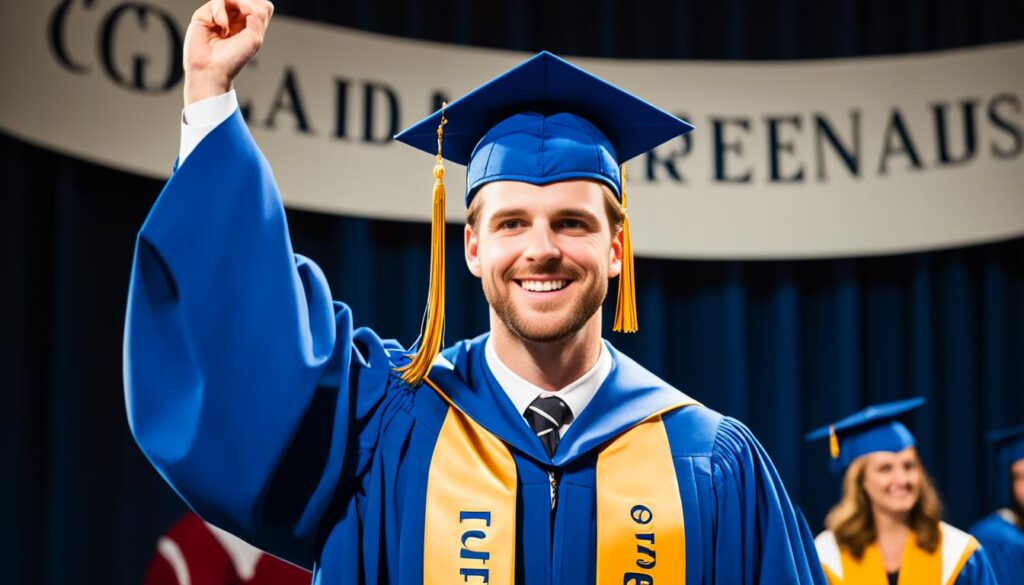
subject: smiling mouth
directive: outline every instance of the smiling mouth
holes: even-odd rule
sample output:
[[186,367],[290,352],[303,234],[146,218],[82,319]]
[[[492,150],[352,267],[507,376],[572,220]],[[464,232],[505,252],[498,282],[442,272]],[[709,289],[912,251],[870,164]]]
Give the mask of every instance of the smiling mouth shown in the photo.
[[568,286],[572,281],[567,279],[557,280],[531,280],[526,279],[514,281],[523,289],[532,292],[552,292],[561,290]]

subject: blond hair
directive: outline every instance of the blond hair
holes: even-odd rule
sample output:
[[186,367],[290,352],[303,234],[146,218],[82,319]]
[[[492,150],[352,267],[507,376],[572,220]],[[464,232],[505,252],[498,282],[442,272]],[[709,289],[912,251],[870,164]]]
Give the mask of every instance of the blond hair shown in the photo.
[[[860,457],[851,464],[844,474],[842,499],[829,512],[825,521],[826,528],[832,531],[840,548],[848,551],[857,559],[861,559],[866,548],[878,539],[870,500],[863,486],[868,457]],[[931,479],[915,454],[921,474],[920,494],[909,515],[909,525],[919,547],[930,553],[936,550],[940,542],[939,524],[943,514],[943,505]]]

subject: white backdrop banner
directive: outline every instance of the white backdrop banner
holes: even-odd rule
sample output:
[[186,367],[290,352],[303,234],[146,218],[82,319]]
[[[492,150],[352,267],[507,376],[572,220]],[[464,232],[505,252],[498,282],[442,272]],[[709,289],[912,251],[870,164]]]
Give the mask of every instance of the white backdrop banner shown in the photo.
[[[699,62],[568,59],[694,123],[696,130],[628,163],[634,246],[644,256],[720,259],[805,258],[895,253],[980,243],[1024,235],[1024,42],[910,56],[794,62]],[[287,206],[372,218],[429,221],[433,158],[389,139],[394,133],[431,112],[442,99],[451,100],[527,58],[528,54],[415,41],[369,34],[276,16],[260,54],[235,82],[251,130],[273,166]],[[168,177],[177,150],[181,99],[181,45],[188,19],[199,1],[40,0],[9,7],[0,23],[0,130],[23,140],[115,168],[153,177]],[[449,170],[450,221],[462,222],[463,171]]]

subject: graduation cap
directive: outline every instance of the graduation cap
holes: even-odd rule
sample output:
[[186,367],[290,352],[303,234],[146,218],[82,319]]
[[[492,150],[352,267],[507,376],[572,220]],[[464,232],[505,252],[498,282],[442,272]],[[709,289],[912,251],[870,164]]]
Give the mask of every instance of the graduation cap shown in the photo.
[[986,441],[994,445],[997,450],[997,458],[1000,464],[1004,466],[1008,466],[1020,460],[1024,459],[1024,424],[1013,427],[1000,429],[991,431],[986,434]]
[[[444,318],[444,159],[467,167],[466,206],[482,186],[493,181],[517,181],[540,185],[572,179],[588,179],[606,184],[627,211],[624,162],[694,128],[690,124],[544,50],[397,134],[394,139],[435,155],[430,290],[418,349],[411,362],[399,369],[406,381],[414,385],[424,378],[441,347]],[[614,330],[628,332],[637,331],[632,249],[627,215],[623,227],[623,260]]]
[[921,406],[926,400],[922,397],[870,406],[839,421],[811,432],[805,436],[805,441],[814,441],[828,437],[830,444],[830,468],[835,472],[843,471],[857,458],[863,455],[879,451],[898,452],[916,444],[914,437],[907,428],[897,419],[902,415]]

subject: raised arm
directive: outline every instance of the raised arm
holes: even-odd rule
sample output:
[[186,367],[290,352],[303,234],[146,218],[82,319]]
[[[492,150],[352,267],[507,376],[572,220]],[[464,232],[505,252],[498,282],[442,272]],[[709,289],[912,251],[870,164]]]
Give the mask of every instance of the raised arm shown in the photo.
[[273,4],[265,0],[211,0],[199,8],[193,15],[185,35],[183,60],[184,74],[184,101],[186,107],[198,101],[226,93],[231,89],[233,80],[261,47],[273,12]]
[[[281,201],[270,169],[237,111],[208,134],[169,180],[139,233],[130,286],[124,345],[124,375],[129,422],[135,438],[152,463],[189,505],[207,520],[270,552],[308,566],[314,558],[316,533],[325,516],[343,502],[360,471],[360,457],[376,439],[361,432],[394,382],[385,345],[369,330],[354,330],[348,308],[332,300],[325,278],[315,263],[293,254]],[[268,2],[219,0],[198,10],[189,29],[186,53],[250,57],[270,15]],[[211,79],[220,79],[216,92],[231,84],[211,74],[185,90],[197,99]],[[218,62],[186,57],[186,64]],[[231,31],[226,39],[215,38],[217,29]],[[241,67],[227,67],[232,76]]]

